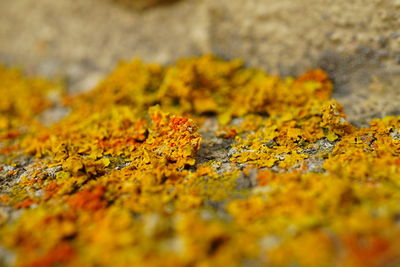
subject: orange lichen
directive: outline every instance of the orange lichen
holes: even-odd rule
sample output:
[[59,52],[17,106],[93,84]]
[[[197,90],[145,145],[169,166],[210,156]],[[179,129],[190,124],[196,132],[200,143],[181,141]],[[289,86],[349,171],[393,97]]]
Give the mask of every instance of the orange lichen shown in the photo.
[[54,248],[49,251],[43,256],[38,258],[39,259],[34,260],[28,264],[22,266],[29,267],[33,267],[37,266],[46,267],[51,267],[57,265],[66,264],[73,258],[75,254],[75,250],[69,244],[65,242],[66,243],[61,243],[59,244]]
[[81,209],[87,211],[94,211],[105,208],[106,204],[102,197],[105,192],[105,187],[100,185],[90,190],[88,189],[84,189],[73,195],[71,197],[68,202],[71,208],[74,209]]
[[[392,117],[372,120],[369,128],[357,128],[348,122],[339,103],[331,98],[332,84],[323,70],[310,71],[297,78],[280,78],[255,69],[246,69],[239,60],[227,62],[212,56],[184,59],[168,67],[136,61],[121,64],[92,91],[54,103],[47,101],[51,83],[23,77],[15,71],[0,69],[1,110],[7,111],[0,115],[0,150],[9,153],[6,159],[0,158],[0,174],[13,184],[5,186],[0,198],[1,205],[20,210],[20,217],[5,222],[1,213],[0,243],[16,255],[16,266],[107,266],[189,266],[252,265],[285,266],[367,266],[398,265],[400,257],[399,205],[400,195],[400,118]],[[43,126],[39,118],[42,112],[62,102],[71,112],[53,125]],[[25,157],[30,160],[24,164],[20,163]],[[17,94],[6,91],[12,87]]]

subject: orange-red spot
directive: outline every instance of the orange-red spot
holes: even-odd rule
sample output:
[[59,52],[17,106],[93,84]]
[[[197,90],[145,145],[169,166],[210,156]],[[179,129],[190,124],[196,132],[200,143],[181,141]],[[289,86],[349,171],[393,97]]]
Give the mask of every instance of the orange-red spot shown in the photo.
[[188,118],[172,118],[171,121],[171,127],[172,129],[177,130],[188,121]]
[[268,184],[269,181],[271,181],[274,175],[274,173],[272,171],[268,170],[263,170],[258,173],[257,178],[258,183],[260,186],[264,186]]
[[18,138],[16,137],[20,136],[20,132],[17,130],[13,130],[9,131],[5,134],[0,136],[0,140],[4,140],[13,139]]
[[4,203],[9,201],[11,198],[7,195],[1,195],[0,198],[0,203]]
[[17,171],[13,170],[11,170],[6,173],[9,175],[16,175],[17,173]]
[[71,245],[65,242],[58,244],[57,246],[50,250],[43,256],[32,262],[28,264],[23,265],[23,266],[30,267],[36,267],[38,266],[43,267],[47,267],[56,266],[68,263],[75,255],[75,251],[71,246]]
[[16,151],[20,148],[19,147],[18,145],[12,145],[10,146],[6,146],[0,149],[0,153],[3,154],[8,154]]
[[326,72],[320,69],[316,69],[316,70],[309,71],[298,77],[297,81],[302,82],[311,80],[312,81],[317,81],[323,83],[330,81]]
[[395,161],[395,165],[399,166],[400,168],[400,159],[396,159]]
[[103,194],[105,193],[105,187],[101,185],[99,185],[91,189],[85,189],[80,191],[71,197],[69,201],[68,202],[71,207],[75,209],[83,210],[88,211],[97,211],[97,210],[105,208],[106,204],[103,198]]
[[45,195],[44,196],[45,199],[48,199],[54,196],[58,190],[59,189],[59,185],[55,182],[50,182],[45,188],[44,186],[44,191],[46,191]]
[[342,238],[344,244],[347,249],[348,253],[348,257],[354,261],[357,265],[362,266],[383,266],[388,263],[389,263],[392,257],[390,249],[390,242],[378,236],[365,237],[365,238],[353,235],[347,235]]
[[34,204],[38,203],[39,202],[31,199],[27,199],[22,202],[15,205],[16,208],[19,209],[23,208],[27,208]]

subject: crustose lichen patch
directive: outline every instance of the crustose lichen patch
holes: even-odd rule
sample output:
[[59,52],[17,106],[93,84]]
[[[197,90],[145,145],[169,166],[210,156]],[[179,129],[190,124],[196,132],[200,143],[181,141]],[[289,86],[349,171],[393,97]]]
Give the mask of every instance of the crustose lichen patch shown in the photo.
[[[400,155],[400,118],[392,117],[372,120],[368,128],[359,128],[349,123],[339,103],[331,98],[332,85],[324,71],[314,70],[297,77],[280,78],[256,69],[245,68],[240,60],[224,61],[210,55],[197,58],[183,59],[170,66],[143,63],[138,60],[122,63],[93,90],[73,97],[66,95],[60,86],[44,80],[25,77],[15,70],[0,67],[0,189],[0,254],[14,255],[3,262],[20,266],[108,266],[193,266],[242,265],[247,262],[270,266],[379,266],[399,264],[400,252],[399,205]],[[63,116],[50,125],[43,122],[43,112],[52,108],[66,110]]]

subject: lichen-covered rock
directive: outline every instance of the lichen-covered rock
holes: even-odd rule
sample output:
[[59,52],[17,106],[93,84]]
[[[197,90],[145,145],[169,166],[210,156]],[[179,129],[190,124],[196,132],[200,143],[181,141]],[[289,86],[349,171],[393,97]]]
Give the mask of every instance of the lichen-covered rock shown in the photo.
[[[283,78],[245,67],[239,60],[227,61],[209,55],[197,58],[184,59],[167,67],[135,61],[122,63],[93,90],[80,95],[70,96],[61,94],[55,103],[48,102],[48,95],[58,89],[45,81],[24,77],[14,71],[1,69],[1,119],[6,122],[0,130],[2,155],[0,159],[0,264],[22,266],[131,266],[135,265],[174,266],[202,265],[213,266],[269,265],[274,266],[373,266],[398,265],[400,261],[399,197],[400,165],[400,118],[391,116],[371,121],[369,127],[359,128],[348,122],[339,103],[331,98],[332,84],[323,70],[310,71],[296,78]],[[39,118],[44,110],[51,110],[55,106],[69,110],[68,115],[52,125],[45,125]],[[18,98],[8,88],[21,93]]]

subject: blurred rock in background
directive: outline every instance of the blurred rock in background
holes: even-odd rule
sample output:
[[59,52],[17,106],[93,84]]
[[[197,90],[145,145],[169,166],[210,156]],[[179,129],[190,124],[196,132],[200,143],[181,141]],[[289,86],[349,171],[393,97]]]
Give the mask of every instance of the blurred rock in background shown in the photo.
[[181,0],[110,0],[118,4],[121,4],[125,6],[126,7],[138,10],[145,10],[145,9],[154,7],[158,5],[165,5],[173,3],[180,1]]
[[393,114],[400,115],[400,0],[356,0],[352,1],[302,0],[183,0],[179,1],[161,0],[36,0],[0,1],[0,61],[12,65],[19,65],[30,73],[40,74],[52,77],[66,77],[72,93],[90,89],[95,83],[119,61],[139,57],[146,61],[168,64],[181,57],[193,56],[205,53],[213,53],[225,58],[242,58],[250,66],[259,67],[270,72],[285,75],[296,75],[310,68],[323,68],[329,73],[335,83],[335,97],[339,99],[353,122],[364,125],[370,118]]

